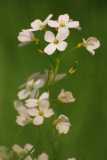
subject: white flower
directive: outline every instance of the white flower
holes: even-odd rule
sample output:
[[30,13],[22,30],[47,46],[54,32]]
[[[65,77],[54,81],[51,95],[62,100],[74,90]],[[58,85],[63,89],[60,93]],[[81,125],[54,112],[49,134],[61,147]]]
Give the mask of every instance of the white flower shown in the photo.
[[68,31],[69,33],[69,28],[74,28],[79,29],[80,28],[79,21],[74,21],[71,19],[70,18],[68,14],[63,14],[65,15],[61,15],[59,16],[57,21],[53,20],[49,20],[48,24],[50,27],[57,28],[60,30],[60,29],[65,28],[67,33]]
[[100,47],[100,41],[95,37],[89,37],[87,40],[83,39],[83,46],[93,55],[95,55],[95,50]]
[[[29,144],[25,144],[25,145],[26,146],[22,147],[16,144],[14,146],[13,144],[12,150],[20,157],[24,156],[25,155],[29,152],[31,151],[31,154],[35,151],[31,149],[33,149],[33,145]],[[29,154],[28,156],[26,156],[25,160],[32,160],[32,158]]]
[[49,94],[48,92],[44,92],[39,98],[34,99],[30,99],[26,100],[26,106],[28,107],[27,111],[29,115],[29,116],[33,117],[33,124],[38,126],[39,125],[43,124],[44,120],[44,118],[50,118],[54,113],[53,109],[51,108],[50,107],[49,98]]
[[75,98],[72,93],[73,92],[67,91],[66,92],[63,88],[58,96],[58,100],[62,102],[63,103],[68,103],[75,102]]
[[19,101],[15,101],[14,106],[15,104],[15,108],[19,115],[16,117],[16,123],[21,126],[25,126],[27,124],[31,121],[31,119],[28,113],[27,114],[27,110],[25,106]]
[[28,124],[31,120],[29,116],[24,115],[20,115],[16,117],[16,123],[21,126],[23,127]]
[[71,126],[70,122],[68,117],[62,114],[56,119],[58,120],[55,120],[56,129],[58,130],[59,134],[67,134],[68,133]]
[[44,28],[48,23],[48,22],[52,17],[54,15],[50,14],[44,21],[42,21],[39,19],[34,20],[31,24],[32,30],[32,31],[36,31],[44,29]]
[[40,105],[40,104],[44,102],[48,104],[49,107],[49,93],[47,92],[45,92],[41,94],[42,95],[37,98],[32,98],[31,100],[31,98],[26,100],[25,103],[28,108],[36,107]]
[[25,44],[33,41],[34,40],[34,36],[31,30],[32,29],[25,29],[21,31],[18,36],[18,39],[20,42]]
[[42,153],[38,156],[37,160],[48,160],[48,155],[46,153]]
[[44,36],[45,41],[49,43],[45,48],[44,51],[46,54],[51,55],[57,50],[62,51],[60,52],[64,51],[67,47],[67,42],[63,41],[68,37],[68,33],[64,30],[66,29],[61,30],[61,31],[57,33],[56,38],[53,32],[49,31],[48,30],[45,34],[45,38]]

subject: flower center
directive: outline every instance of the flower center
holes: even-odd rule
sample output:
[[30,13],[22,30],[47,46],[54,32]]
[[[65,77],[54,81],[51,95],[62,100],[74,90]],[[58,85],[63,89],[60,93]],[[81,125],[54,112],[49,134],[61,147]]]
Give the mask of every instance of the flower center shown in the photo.
[[54,44],[58,44],[59,42],[56,38],[54,41]]
[[65,22],[62,20],[60,23],[60,27],[64,27],[65,26]]
[[41,111],[39,111],[39,115],[42,116],[45,114]]

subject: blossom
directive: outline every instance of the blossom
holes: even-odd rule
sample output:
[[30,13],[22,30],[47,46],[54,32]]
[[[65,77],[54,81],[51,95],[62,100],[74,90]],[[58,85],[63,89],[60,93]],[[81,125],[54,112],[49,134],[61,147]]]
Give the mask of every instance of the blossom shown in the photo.
[[53,109],[51,108],[50,107],[49,98],[49,94],[48,92],[44,92],[39,98],[34,99],[30,99],[26,100],[26,105],[28,108],[27,110],[29,115],[33,117],[33,124],[37,126],[43,124],[44,120],[44,118],[50,118],[54,113]]
[[66,115],[62,114],[56,119],[58,120],[55,120],[56,129],[58,130],[59,134],[67,134],[69,132],[71,125],[69,119]]
[[72,93],[73,92],[67,91],[66,92],[63,88],[58,96],[58,100],[62,102],[63,103],[68,103],[75,102],[75,98]]
[[[33,145],[29,144],[25,144],[24,147],[22,147],[16,144],[15,143],[12,147],[13,152],[17,154],[17,156],[21,158],[22,157],[26,155],[28,156],[25,157],[25,160],[32,160],[32,158],[31,153],[32,153],[35,151],[31,149],[33,149]],[[27,155],[27,153],[30,152],[30,155]]]
[[44,28],[48,23],[48,22],[52,17],[54,15],[50,14],[44,21],[42,21],[39,19],[34,20],[31,24],[32,30],[32,31],[36,31],[44,29]]
[[57,50],[61,51],[60,52],[64,51],[67,47],[67,42],[63,41],[68,37],[68,34],[65,30],[64,28],[62,31],[58,32],[56,36],[55,36],[53,32],[49,31],[46,32],[44,37],[45,41],[49,43],[45,48],[44,51],[46,54],[51,55]]
[[64,28],[66,29],[66,33],[67,31],[68,33],[70,28],[74,28],[79,29],[80,28],[79,21],[74,21],[71,19],[70,18],[68,14],[63,14],[65,15],[60,15],[58,18],[58,20],[49,20],[48,25],[53,28],[58,28],[60,30]]
[[100,47],[100,41],[95,37],[89,37],[87,40],[83,39],[83,46],[93,55],[95,55],[95,50]]
[[29,97],[31,97],[35,95],[39,89],[43,87],[45,84],[46,80],[42,77],[40,78],[34,79],[34,78],[27,81],[24,85],[25,86],[22,86],[17,95],[19,100],[24,100],[28,98]]
[[25,44],[33,41],[34,40],[34,36],[31,30],[32,29],[23,29],[20,33],[19,31],[18,39],[20,42]]

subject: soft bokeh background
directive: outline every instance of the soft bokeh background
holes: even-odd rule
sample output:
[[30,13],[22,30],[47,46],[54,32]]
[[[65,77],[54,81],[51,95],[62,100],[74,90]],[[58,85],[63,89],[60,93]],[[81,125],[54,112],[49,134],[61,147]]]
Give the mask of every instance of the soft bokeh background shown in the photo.
[[71,89],[77,97],[76,103],[66,108],[59,106],[58,107],[69,116],[72,122],[72,131],[69,135],[65,136],[59,138],[60,143],[57,147],[56,155],[57,159],[62,160],[66,159],[71,156],[76,156],[78,160],[107,160],[107,102],[106,104],[107,96],[106,86],[107,78],[107,46],[106,42],[107,32],[107,2],[104,0],[56,0],[1,0],[0,3],[0,145],[6,145],[11,147],[15,143],[22,144],[26,143],[31,143],[37,145],[40,149],[49,152],[52,159],[52,153],[51,146],[54,140],[51,136],[51,128],[43,127],[45,130],[43,132],[41,127],[39,130],[34,127],[30,126],[23,128],[18,127],[15,122],[16,113],[13,107],[13,101],[16,97],[17,87],[24,82],[28,76],[37,71],[45,69],[49,64],[47,59],[42,56],[36,55],[35,47],[27,46],[23,48],[17,48],[17,35],[20,30],[29,26],[29,23],[36,18],[42,18],[46,17],[49,13],[53,13],[56,16],[65,13],[69,13],[73,17],[81,22],[82,29],[83,29],[81,33],[76,33],[72,39],[73,44],[80,41],[80,36],[85,37],[92,36],[96,36],[100,39],[102,46],[97,52],[95,56],[93,57],[87,53],[84,49],[79,50],[72,53],[69,49],[67,51],[68,53],[62,65],[60,70],[62,71],[71,64],[74,60],[79,62],[78,67],[78,72],[71,78],[61,83],[56,87],[61,88],[65,86],[66,89]]

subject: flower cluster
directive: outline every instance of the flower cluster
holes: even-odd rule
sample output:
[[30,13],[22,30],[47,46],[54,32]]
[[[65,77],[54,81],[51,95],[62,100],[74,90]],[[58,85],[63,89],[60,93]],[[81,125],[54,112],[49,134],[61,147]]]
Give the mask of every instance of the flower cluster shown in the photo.
[[[54,95],[55,98],[53,98],[52,90],[51,86],[54,86],[57,82],[74,73],[75,73],[75,69],[72,65],[67,72],[63,73],[59,73],[59,68],[63,58],[65,54],[63,53],[63,56],[60,56],[58,53],[65,51],[68,46],[70,38],[71,33],[73,29],[81,30],[80,23],[79,21],[76,21],[70,18],[71,17],[67,14],[60,15],[56,20],[53,19],[53,15],[51,14],[44,20],[37,19],[30,23],[30,27],[28,29],[24,29],[18,34],[18,39],[21,45],[22,46],[32,42],[37,45],[38,51],[44,55],[48,55],[47,57],[51,63],[48,69],[42,74],[40,72],[35,74],[29,78],[25,84],[20,87],[17,96],[17,98],[14,104],[16,110],[18,114],[16,118],[16,123],[23,127],[30,123],[37,127],[44,124],[45,120],[49,118],[53,117],[52,121],[56,129],[59,134],[67,134],[72,126],[69,117],[64,113],[60,112],[60,114],[56,111],[54,107],[54,103],[59,105],[73,103],[76,101],[74,94],[70,91],[63,89],[62,88],[58,95]],[[14,145],[12,148],[13,152],[19,157],[24,157],[25,160],[48,160],[49,158],[45,152],[35,157],[33,154],[35,150],[33,146],[27,143],[23,148],[18,145]],[[73,48],[77,49],[83,47],[90,53],[95,56],[95,50],[100,47],[100,41],[95,37],[90,37],[86,39],[84,38],[78,43]],[[66,160],[77,160],[74,158],[69,158]],[[50,57],[51,55],[56,54],[58,55]],[[41,32],[41,34],[38,33]]]
[[[43,52],[48,55],[50,55],[54,54],[57,49],[59,52],[63,52],[67,47],[68,46],[68,42],[66,41],[69,36],[72,29],[76,29],[79,30],[81,29],[79,21],[76,21],[70,18],[70,17],[68,14],[60,15],[57,20],[54,20],[52,19],[53,15],[51,14],[43,21],[39,19],[34,20],[31,24],[29,29],[24,29],[19,33],[18,38],[19,42],[23,43],[21,44],[26,44],[30,42],[38,42],[39,40],[39,39],[34,33],[38,31],[44,31],[43,37],[45,41],[46,42],[48,43],[47,46],[44,47]],[[85,47],[93,56],[95,53],[95,49],[99,48],[100,47],[100,43],[98,39],[94,37],[89,37],[86,41],[84,38],[83,41],[76,46],[83,47]]]
[[[27,160],[49,160],[49,155],[45,152],[43,152],[38,155],[37,155],[35,147],[31,144],[25,144],[23,147],[17,144],[14,144],[11,149],[8,149],[8,148],[4,146],[0,146],[0,160],[14,160],[18,159],[22,160],[20,159]],[[77,160],[74,158],[69,158],[66,160]]]
[[[55,112],[52,106],[54,104],[50,104],[50,96],[49,91],[47,91],[40,93],[42,88],[45,87],[45,86],[47,82],[47,75],[45,74],[36,73],[23,85],[20,88],[17,95],[18,99],[14,103],[16,111],[18,112],[18,115],[16,119],[17,124],[21,126],[24,126],[30,123],[31,123],[36,126],[39,126],[43,124],[45,119],[48,118],[53,117],[51,116],[55,115]],[[71,124],[69,119],[66,115],[60,114],[59,117],[54,120],[54,124],[59,134],[67,134],[71,126]],[[70,103],[75,101],[75,99],[71,92],[69,91],[64,91],[64,89],[63,88],[56,99],[57,100],[63,103]],[[59,76],[60,75],[57,75],[57,80]]]

